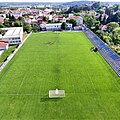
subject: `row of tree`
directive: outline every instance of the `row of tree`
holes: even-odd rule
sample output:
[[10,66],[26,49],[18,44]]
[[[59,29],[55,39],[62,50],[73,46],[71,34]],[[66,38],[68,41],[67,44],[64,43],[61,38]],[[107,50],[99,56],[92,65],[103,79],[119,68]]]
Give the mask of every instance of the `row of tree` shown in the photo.
[[116,22],[111,22],[107,24],[106,23],[107,29],[105,31],[101,30],[100,29],[101,24],[102,25],[100,21],[96,20],[96,18],[94,16],[86,15],[84,17],[84,23],[95,33],[105,42],[109,44],[116,44],[114,45],[120,44],[120,27],[118,23]]
[[7,27],[23,27],[23,30],[27,32],[28,33],[32,32],[30,31],[32,30],[36,32],[40,30],[40,26],[36,24],[31,25],[25,22],[23,17],[19,17],[18,19],[15,19],[15,17],[10,15],[11,14],[7,14],[6,17],[6,19],[5,19],[3,24],[0,24],[0,28]]
[[111,15],[112,12],[116,12],[120,10],[120,4],[116,4],[111,7],[109,7],[105,5],[100,2],[96,2],[91,5],[87,4],[86,4],[71,6],[65,13],[77,12],[75,13],[79,12],[84,11],[87,11],[94,10],[99,13],[101,14],[102,12],[103,14],[105,9],[105,13],[109,15]]

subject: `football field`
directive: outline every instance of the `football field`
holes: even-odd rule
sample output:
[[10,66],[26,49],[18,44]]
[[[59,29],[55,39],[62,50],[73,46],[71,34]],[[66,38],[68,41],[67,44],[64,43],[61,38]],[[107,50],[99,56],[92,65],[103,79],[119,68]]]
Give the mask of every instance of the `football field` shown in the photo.
[[[112,69],[98,52],[91,52],[91,48],[93,46],[86,36],[81,32],[59,32],[61,33],[53,32],[49,32],[47,33],[33,33],[28,39],[18,52],[14,57],[3,70],[0,74],[0,120],[38,120],[59,119],[63,120],[68,119],[75,119],[79,120],[84,119],[98,120],[111,119],[120,119],[120,79]],[[57,89],[65,90],[65,98],[59,99],[49,99],[48,94],[49,90]]]

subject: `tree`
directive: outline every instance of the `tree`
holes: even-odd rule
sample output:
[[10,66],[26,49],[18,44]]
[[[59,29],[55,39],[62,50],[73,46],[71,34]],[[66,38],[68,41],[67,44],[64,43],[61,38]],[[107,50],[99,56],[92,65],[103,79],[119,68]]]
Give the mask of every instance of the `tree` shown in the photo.
[[103,24],[105,25],[106,23],[106,19],[107,21],[106,16],[104,16],[102,23]]
[[25,32],[30,33],[32,29],[31,25],[27,24],[24,24],[23,27],[24,31],[27,31]]
[[95,21],[95,26],[94,24],[95,28],[95,33],[98,29],[99,31],[100,22],[99,21]]
[[118,3],[114,8],[114,10],[115,12],[119,10],[120,10],[120,5]]
[[2,24],[0,24],[0,28],[4,28],[4,25]]
[[5,33],[5,31],[1,29],[0,30],[0,34],[4,35]]
[[5,18],[3,25],[7,27],[10,27],[10,24],[8,20],[6,19]]
[[0,34],[2,34],[2,29],[0,29]]
[[91,6],[93,10],[94,9],[99,9],[101,7],[101,3],[100,2],[96,2]]
[[97,13],[102,14],[104,13],[104,10],[103,9],[99,9],[98,8]]
[[77,25],[77,21],[74,19],[70,19],[68,22],[72,24],[72,27],[75,27]]
[[22,27],[23,25],[23,23],[22,22],[17,20],[17,21],[14,22],[14,26],[17,27]]
[[84,17],[83,16],[84,22],[89,28],[94,27],[95,27],[95,24],[97,20],[96,20],[95,16],[87,15],[86,15]]
[[61,26],[61,29],[64,30],[66,29],[66,23],[64,21]]
[[102,14],[101,13],[98,19],[101,23],[103,20]]
[[12,17],[10,13],[8,15],[9,20],[10,19],[12,18]]
[[9,21],[15,21],[16,20],[14,16],[12,14],[12,17],[10,13],[9,15]]
[[110,44],[110,43],[112,40],[110,36],[104,35],[103,36],[103,41],[109,44]]
[[112,7],[108,7],[110,8],[106,8],[105,13],[106,14],[111,17],[112,14],[113,16],[113,11],[114,11]]
[[9,18],[9,14],[6,14],[6,18]]
[[112,33],[112,39],[115,45],[116,44],[120,44],[120,27],[118,27],[114,29]]
[[114,29],[113,32],[113,33],[116,32],[119,34],[120,34],[120,27],[118,27]]
[[40,26],[38,25],[32,25],[32,28],[33,32],[37,32],[40,31]]
[[48,20],[48,23],[52,23],[52,20]]
[[104,33],[105,35],[104,31],[100,30],[97,30],[96,33],[102,40],[103,38]]
[[120,44],[120,35],[116,32],[114,32],[113,35],[113,39],[112,39],[115,45],[118,44]]
[[19,18],[18,16],[18,20],[24,22],[24,18],[20,16]]
[[120,12],[118,12],[114,15],[113,14],[113,18],[112,21],[116,22],[120,22]]
[[12,14],[11,21],[15,21],[16,20],[14,16]]
[[43,21],[48,21],[48,19],[45,15],[43,18]]
[[111,22],[107,24],[108,28],[109,31],[113,31],[115,28],[119,27],[119,24],[115,22]]

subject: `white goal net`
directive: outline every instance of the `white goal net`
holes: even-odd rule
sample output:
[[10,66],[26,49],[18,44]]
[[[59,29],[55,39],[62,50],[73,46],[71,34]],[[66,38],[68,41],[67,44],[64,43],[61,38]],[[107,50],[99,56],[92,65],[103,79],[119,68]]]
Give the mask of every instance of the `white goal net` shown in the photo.
[[60,90],[56,89],[57,90],[49,90],[49,98],[61,98],[65,97],[65,91],[64,90]]

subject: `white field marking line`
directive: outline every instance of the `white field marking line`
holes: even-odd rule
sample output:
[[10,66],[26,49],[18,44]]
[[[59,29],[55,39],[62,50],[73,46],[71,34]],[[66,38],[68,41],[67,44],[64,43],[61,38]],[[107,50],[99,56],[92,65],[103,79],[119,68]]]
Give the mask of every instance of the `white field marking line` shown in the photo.
[[[12,93],[14,94],[11,93],[9,94],[0,94],[0,96],[43,96],[43,94],[22,94]],[[95,94],[91,92],[92,93],[88,92],[90,93],[83,92],[79,92],[81,93],[65,93],[68,94],[87,94],[85,95]]]
[[22,81],[18,90],[17,94],[19,94],[19,92],[25,80],[26,74],[25,75]]
[[[8,93],[4,94],[0,94],[0,96],[43,96],[43,94],[19,94],[15,93],[11,94],[13,93],[7,94]],[[77,92],[73,93],[68,93],[70,92],[66,93],[67,94],[84,94],[89,95],[96,94],[92,92],[81,92],[77,93],[79,92],[75,93]],[[105,93],[101,92],[104,94],[110,94],[105,92],[103,92]],[[95,99],[96,101],[96,98],[92,98]],[[99,94],[99,93],[95,93],[97,94]],[[113,93],[114,93],[114,92],[113,91]],[[118,92],[117,91],[117,93],[118,93]]]
[[17,94],[0,94],[0,96],[42,96],[44,95],[36,94],[19,94],[15,93]]

